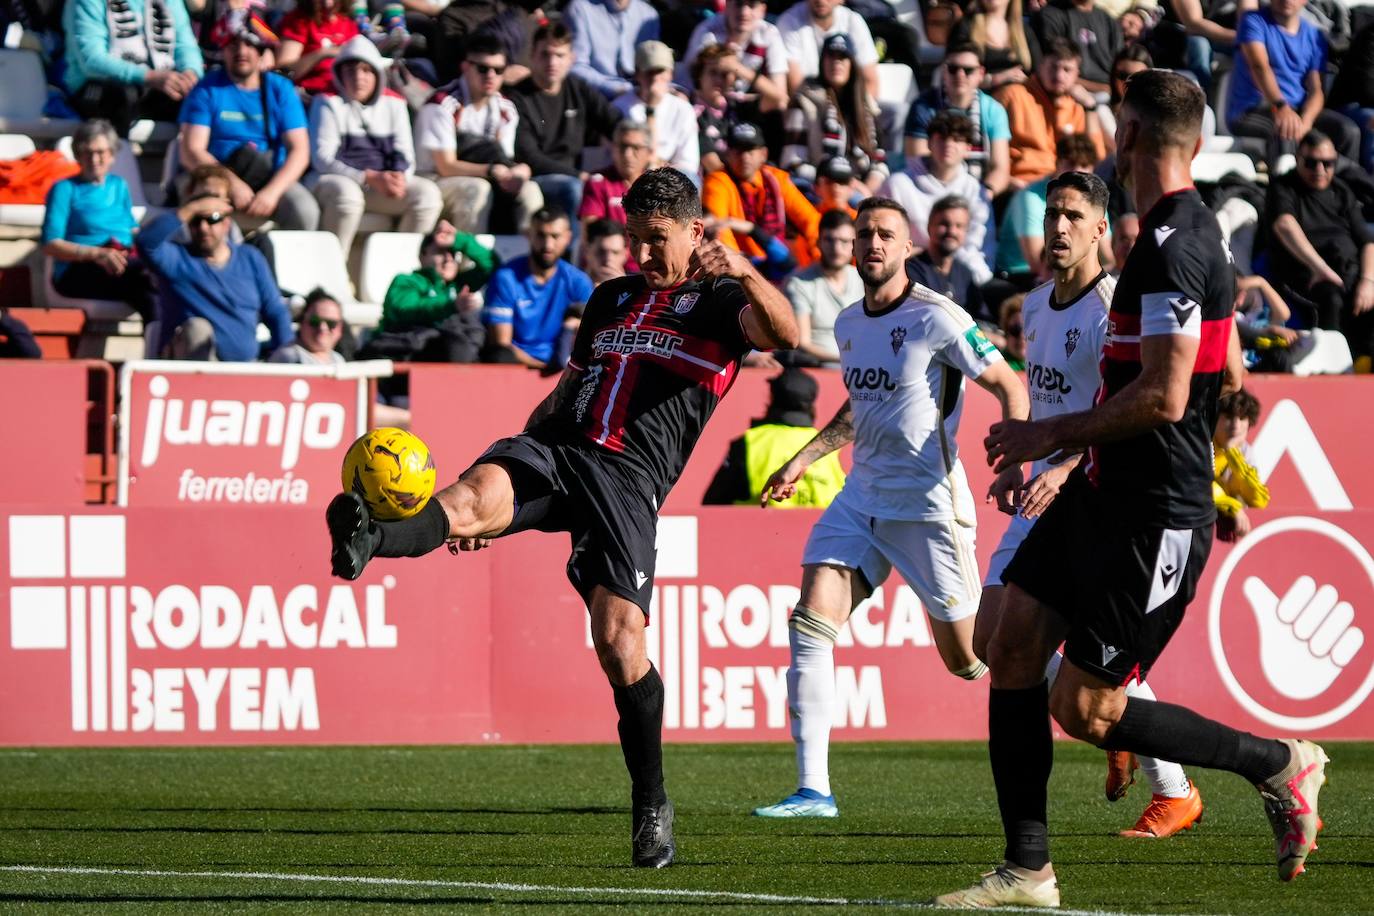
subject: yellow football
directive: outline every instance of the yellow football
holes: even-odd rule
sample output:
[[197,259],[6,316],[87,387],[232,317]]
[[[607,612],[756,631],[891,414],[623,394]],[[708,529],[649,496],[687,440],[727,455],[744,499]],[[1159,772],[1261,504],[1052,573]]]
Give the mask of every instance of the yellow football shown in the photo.
[[436,468],[429,449],[421,439],[410,432],[396,428],[379,428],[368,432],[351,445],[344,459],[341,476],[343,489],[359,494],[373,517],[380,520],[395,520],[405,518],[418,513],[432,496],[436,481]]

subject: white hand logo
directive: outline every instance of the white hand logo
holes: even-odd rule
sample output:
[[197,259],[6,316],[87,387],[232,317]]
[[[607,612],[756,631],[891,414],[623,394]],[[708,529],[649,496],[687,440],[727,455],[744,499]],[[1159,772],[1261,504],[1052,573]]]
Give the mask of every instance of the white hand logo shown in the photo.
[[1299,576],[1281,599],[1259,578],[1250,575],[1243,583],[1243,592],[1249,601],[1260,631],[1262,669],[1270,684],[1281,694],[1296,701],[1312,699],[1327,690],[1364,644],[1364,633],[1353,625],[1355,611],[1348,602],[1340,601],[1334,587],[1326,585],[1319,588],[1311,577]]

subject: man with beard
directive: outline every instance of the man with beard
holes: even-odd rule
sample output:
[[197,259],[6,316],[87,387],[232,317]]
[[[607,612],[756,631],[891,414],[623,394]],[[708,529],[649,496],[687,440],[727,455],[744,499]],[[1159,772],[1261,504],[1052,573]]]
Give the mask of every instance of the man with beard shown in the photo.
[[[835,817],[839,813],[829,782],[828,747],[835,700],[834,644],[848,616],[896,567],[926,608],[934,641],[947,670],[958,677],[974,681],[988,670],[973,654],[972,639],[980,591],[974,552],[975,506],[958,454],[956,437],[962,405],[963,377],[973,379],[1000,400],[1003,418],[1024,419],[1029,414],[1025,388],[965,310],[943,296],[910,281],[903,267],[912,253],[908,214],[892,199],[870,198],[858,207],[856,257],[865,295],[839,315],[834,329],[849,399],[824,429],[767,480],[761,501],[790,498],[806,470],[816,461],[853,441],[853,467],[844,487],[815,525],[804,551],[801,594],[789,623],[790,665],[787,676],[789,709],[797,755],[798,790],[779,802],[753,811],[762,817]],[[1019,465],[996,478],[990,493],[1005,507],[1022,481]]]
[[976,319],[994,324],[997,317],[989,313],[978,283],[969,267],[955,256],[964,246],[970,222],[970,205],[967,199],[956,194],[939,199],[931,208],[927,226],[928,246],[907,262],[907,275],[915,282],[961,304]]
[[[252,246],[230,244],[229,237],[233,207],[229,200],[204,191],[176,210],[158,217],[137,235],[137,247],[159,281],[161,336],[157,346],[165,358],[201,360],[252,361],[258,358],[257,326],[261,321],[270,331],[269,353],[289,342],[293,336],[291,322],[265,257]],[[174,239],[184,225],[188,241]]]
[[570,219],[565,212],[548,206],[534,213],[528,233],[530,255],[513,260],[493,273],[486,297],[482,320],[487,329],[486,361],[519,363],[533,368],[561,367],[567,360],[583,307],[592,293],[593,285],[585,273],[562,258],[571,243]]

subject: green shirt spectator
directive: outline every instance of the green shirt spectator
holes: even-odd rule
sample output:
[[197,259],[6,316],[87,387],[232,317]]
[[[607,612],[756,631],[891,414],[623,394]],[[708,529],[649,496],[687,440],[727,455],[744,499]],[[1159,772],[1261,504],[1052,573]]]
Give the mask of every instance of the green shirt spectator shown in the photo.
[[[421,269],[395,277],[387,291],[378,328],[382,332],[402,331],[414,328],[436,327],[451,316],[470,312],[476,322],[482,301],[475,293],[486,284],[497,265],[495,253],[481,245],[473,235],[456,231],[448,222],[441,222],[434,232],[426,236],[421,246]],[[471,266],[460,270],[458,255]]]

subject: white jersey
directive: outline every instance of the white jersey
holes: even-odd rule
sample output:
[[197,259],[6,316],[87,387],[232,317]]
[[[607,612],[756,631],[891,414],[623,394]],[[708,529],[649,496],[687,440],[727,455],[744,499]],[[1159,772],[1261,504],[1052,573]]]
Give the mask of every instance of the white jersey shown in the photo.
[[863,299],[849,306],[837,317],[834,328],[845,382],[852,406],[855,435],[852,471],[845,484],[845,497],[857,510],[871,517],[915,521],[951,521],[974,525],[974,502],[957,452],[956,433],[962,408],[964,376],[975,379],[1003,357],[966,312],[946,297],[913,283],[905,299],[878,316],[866,312]]
[[[1036,420],[1091,409],[1101,384],[1101,357],[1115,281],[1105,273],[1075,299],[1062,305],[1054,301],[1054,282],[1045,283],[1027,294],[1022,307],[1022,316],[1026,346],[1026,374],[1031,418]],[[1048,459],[1041,459],[1032,464],[1031,479],[1049,467]]]

